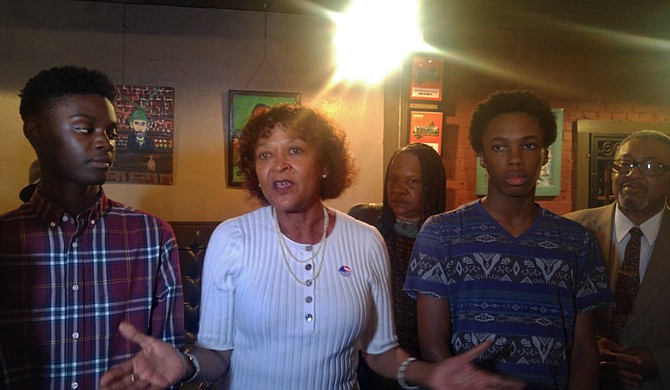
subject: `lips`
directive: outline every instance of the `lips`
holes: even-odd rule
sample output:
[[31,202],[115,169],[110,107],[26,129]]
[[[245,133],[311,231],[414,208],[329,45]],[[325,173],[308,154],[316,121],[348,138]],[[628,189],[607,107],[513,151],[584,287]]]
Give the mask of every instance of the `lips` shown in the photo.
[[95,167],[98,168],[103,169],[107,169],[111,168],[113,159],[109,158],[104,157],[106,158],[98,158],[90,160],[90,164]]
[[624,191],[633,192],[642,192],[647,190],[646,186],[639,183],[631,182],[626,182],[621,185],[621,189]]
[[274,182],[273,183],[273,187],[279,190],[283,190],[289,188],[293,185],[293,182],[289,180],[278,180]]
[[521,185],[525,184],[528,180],[528,176],[526,174],[519,172],[511,172],[505,176],[505,179],[509,185]]

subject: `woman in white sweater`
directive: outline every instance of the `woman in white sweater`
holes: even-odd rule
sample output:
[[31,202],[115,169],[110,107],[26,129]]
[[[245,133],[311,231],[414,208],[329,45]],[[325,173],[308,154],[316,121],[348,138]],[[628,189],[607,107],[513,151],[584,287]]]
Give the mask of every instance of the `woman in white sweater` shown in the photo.
[[342,213],[325,207],[321,200],[335,198],[350,185],[355,171],[344,136],[326,117],[312,109],[293,105],[280,105],[252,118],[243,131],[240,141],[240,166],[246,176],[245,186],[265,207],[223,222],[211,236],[205,259],[198,348],[183,353],[141,333],[126,323],[119,329],[128,339],[144,347],[133,359],[108,372],[101,382],[101,388],[162,388],[182,380],[215,381],[223,389],[357,389],[356,370],[359,349],[372,370],[388,378],[396,378],[401,386],[418,385],[439,389],[521,388],[522,384],[477,370],[470,361],[488,347],[487,343],[467,354],[435,364],[416,360],[398,346],[394,330],[389,285],[389,265],[385,244],[377,230]]

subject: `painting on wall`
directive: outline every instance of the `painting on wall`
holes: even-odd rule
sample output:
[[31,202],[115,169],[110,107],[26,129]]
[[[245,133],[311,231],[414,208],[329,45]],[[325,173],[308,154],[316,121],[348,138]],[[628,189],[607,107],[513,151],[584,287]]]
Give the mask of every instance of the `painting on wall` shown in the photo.
[[[556,196],[560,195],[560,188],[562,149],[563,119],[563,108],[556,108],[552,110],[556,118],[557,126],[557,139],[549,148],[549,156],[548,163],[543,166],[539,176],[535,192],[536,196]],[[481,167],[479,157],[477,157],[476,164],[476,195],[486,195],[488,187],[488,180],[485,169]]]
[[117,85],[116,90],[117,95],[114,104],[118,122],[118,134],[116,142],[116,157],[107,181],[111,183],[125,183],[171,185],[173,181],[174,112],[174,88],[169,87],[122,85]]
[[442,101],[443,75],[444,61],[436,58],[416,56],[412,60],[412,67],[410,91],[410,99],[415,100]]
[[244,175],[237,166],[239,158],[239,153],[237,147],[243,128],[251,117],[277,104],[284,103],[300,104],[300,93],[273,92],[247,91],[229,90],[229,111],[228,146],[228,170],[228,187],[241,188],[244,181]]
[[442,143],[443,113],[438,111],[410,111],[410,122],[409,143],[413,143],[418,142],[426,144],[434,148],[437,153],[441,155]]

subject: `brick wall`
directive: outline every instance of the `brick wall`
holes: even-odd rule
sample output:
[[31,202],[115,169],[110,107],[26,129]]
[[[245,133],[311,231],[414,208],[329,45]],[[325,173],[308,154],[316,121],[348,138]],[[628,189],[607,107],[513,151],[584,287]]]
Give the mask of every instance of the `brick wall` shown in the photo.
[[[573,131],[573,122],[582,119],[631,121],[635,122],[670,121],[670,105],[638,104],[634,103],[599,101],[566,101],[548,98],[553,108],[564,108],[563,136],[561,170],[561,190],[559,196],[538,198],[539,204],[559,214],[570,212],[574,210],[574,170],[573,139],[577,138]],[[469,145],[468,136],[469,122],[474,105],[485,96],[478,99],[470,98],[457,99],[454,111],[445,117],[444,157],[447,174],[447,209],[452,209],[476,199],[476,156]]]

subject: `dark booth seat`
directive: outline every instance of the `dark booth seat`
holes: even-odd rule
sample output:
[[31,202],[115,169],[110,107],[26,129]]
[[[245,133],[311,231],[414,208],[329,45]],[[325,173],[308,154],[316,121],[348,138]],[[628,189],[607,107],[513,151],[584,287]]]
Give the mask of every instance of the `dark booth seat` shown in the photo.
[[185,308],[184,307],[185,337],[186,346],[194,345],[197,338],[199,322],[200,298],[201,294],[201,278],[205,252],[209,239],[214,229],[221,222],[169,222],[174,231],[179,250],[180,264],[182,276],[183,289]]

